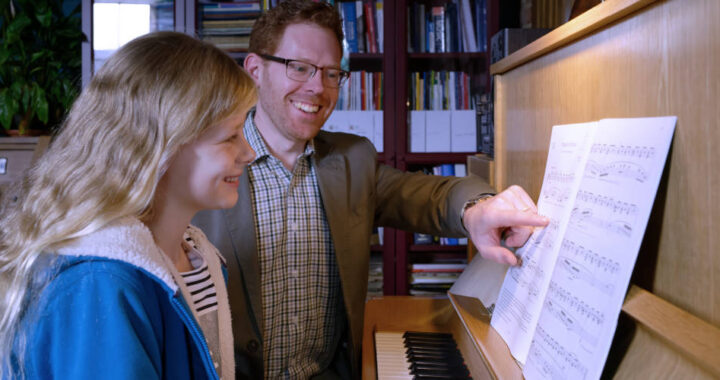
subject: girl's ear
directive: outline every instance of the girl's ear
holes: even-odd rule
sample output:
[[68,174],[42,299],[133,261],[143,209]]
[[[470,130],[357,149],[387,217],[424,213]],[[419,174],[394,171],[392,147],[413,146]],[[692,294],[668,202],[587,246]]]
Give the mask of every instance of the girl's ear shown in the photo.
[[253,79],[258,86],[260,82],[261,73],[264,67],[263,64],[263,59],[255,53],[249,53],[246,57],[244,61],[244,68]]

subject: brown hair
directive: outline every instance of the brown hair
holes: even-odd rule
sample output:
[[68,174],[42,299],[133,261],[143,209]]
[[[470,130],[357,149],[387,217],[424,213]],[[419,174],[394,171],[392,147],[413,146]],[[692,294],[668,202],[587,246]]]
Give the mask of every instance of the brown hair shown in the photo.
[[274,54],[287,26],[294,24],[311,23],[330,30],[334,33],[337,38],[340,51],[342,51],[342,42],[344,37],[342,29],[342,21],[338,12],[334,7],[322,1],[302,0],[286,0],[280,2],[276,7],[264,13],[255,23],[250,38],[249,51],[258,54]]

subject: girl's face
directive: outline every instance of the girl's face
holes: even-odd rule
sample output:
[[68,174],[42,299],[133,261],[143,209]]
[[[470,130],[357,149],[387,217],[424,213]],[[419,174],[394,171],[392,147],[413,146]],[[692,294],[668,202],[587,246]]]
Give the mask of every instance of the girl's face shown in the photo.
[[180,148],[162,179],[167,204],[170,210],[187,210],[193,214],[204,209],[230,208],[238,201],[238,177],[242,174],[244,167],[255,158],[255,153],[249,145],[243,134],[243,126],[246,116],[247,110],[240,110],[226,119],[210,127],[194,141]]

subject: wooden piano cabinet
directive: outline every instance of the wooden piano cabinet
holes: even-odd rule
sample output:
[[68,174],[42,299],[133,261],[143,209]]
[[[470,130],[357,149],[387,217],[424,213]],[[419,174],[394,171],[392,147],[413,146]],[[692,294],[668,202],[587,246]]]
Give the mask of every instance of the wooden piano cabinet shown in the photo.
[[452,333],[473,379],[493,379],[486,366],[484,359],[476,348],[474,340],[463,326],[449,299],[442,297],[437,298],[404,296],[387,296],[380,298],[372,299],[367,302],[365,310],[362,352],[362,379],[377,379],[374,336],[375,331],[395,332],[414,331]]
[[[375,331],[420,331],[452,333],[474,379],[522,379],[521,368],[512,357],[506,344],[499,335],[490,325],[490,317],[478,299],[449,294],[449,299],[399,296],[395,297],[390,296],[368,301],[365,312],[362,359],[362,379],[376,379],[375,344],[373,339]],[[633,284],[626,297],[622,311],[637,322],[630,349],[614,373],[607,373],[619,379],[634,378],[692,378],[703,379],[720,378],[720,329],[705,321],[638,287]]]

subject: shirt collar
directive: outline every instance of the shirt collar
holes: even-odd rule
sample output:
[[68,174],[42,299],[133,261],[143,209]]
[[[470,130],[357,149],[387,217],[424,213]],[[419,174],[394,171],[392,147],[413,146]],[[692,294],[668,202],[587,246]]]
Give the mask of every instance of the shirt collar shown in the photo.
[[[255,151],[256,155],[255,159],[250,163],[253,164],[271,155],[266,143],[260,134],[254,121],[256,110],[254,107],[248,112],[243,131],[248,142],[252,149]],[[304,151],[301,157],[309,157],[315,153],[315,142],[313,138],[306,146]]]

